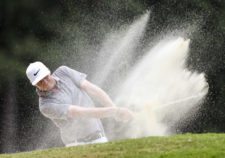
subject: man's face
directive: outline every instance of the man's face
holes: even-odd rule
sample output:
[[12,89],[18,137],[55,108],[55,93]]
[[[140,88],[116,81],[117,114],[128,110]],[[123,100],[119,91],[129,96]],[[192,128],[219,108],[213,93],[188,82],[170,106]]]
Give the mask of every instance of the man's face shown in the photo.
[[47,91],[51,85],[51,76],[49,75],[47,76],[38,82],[35,86],[39,89],[43,91]]

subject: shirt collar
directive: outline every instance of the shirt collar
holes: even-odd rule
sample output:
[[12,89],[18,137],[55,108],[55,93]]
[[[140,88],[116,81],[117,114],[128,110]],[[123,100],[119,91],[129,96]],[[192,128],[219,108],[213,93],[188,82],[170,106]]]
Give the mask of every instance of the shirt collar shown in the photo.
[[52,76],[56,81],[56,82],[60,81],[60,78],[56,77],[58,76],[53,75]]

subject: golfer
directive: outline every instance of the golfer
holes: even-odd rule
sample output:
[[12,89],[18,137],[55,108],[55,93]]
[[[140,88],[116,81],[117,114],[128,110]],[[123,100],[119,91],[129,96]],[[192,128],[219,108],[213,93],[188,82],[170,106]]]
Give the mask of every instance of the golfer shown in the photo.
[[[85,79],[87,75],[79,72],[66,66],[61,66],[58,68],[51,74],[50,70],[41,62],[37,61],[38,62],[31,63],[26,70],[26,74],[32,85],[36,87],[36,90],[39,97],[39,108],[42,114],[53,121],[60,130],[62,140],[66,146],[73,146],[85,144],[98,143],[103,143],[108,141],[105,135],[103,127],[100,118],[112,117],[118,120],[125,121],[130,120],[133,116],[132,112],[125,108],[120,108],[116,107],[110,98],[102,89]],[[90,97],[96,98],[103,107],[95,107],[93,102]]]

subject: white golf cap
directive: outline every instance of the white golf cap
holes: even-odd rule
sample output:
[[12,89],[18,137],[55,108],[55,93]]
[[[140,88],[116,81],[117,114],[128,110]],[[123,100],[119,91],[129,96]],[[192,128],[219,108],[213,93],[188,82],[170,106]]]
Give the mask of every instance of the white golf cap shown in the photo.
[[26,74],[32,85],[35,85],[41,80],[48,75],[50,75],[51,72],[50,71],[42,62],[37,61],[37,62],[32,63],[27,67]]

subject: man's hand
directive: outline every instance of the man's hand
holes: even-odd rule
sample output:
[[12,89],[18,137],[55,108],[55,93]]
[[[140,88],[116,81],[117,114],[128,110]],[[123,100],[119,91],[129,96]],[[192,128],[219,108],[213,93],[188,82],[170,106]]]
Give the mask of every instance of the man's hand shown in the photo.
[[116,108],[115,118],[114,116],[115,120],[123,122],[127,122],[133,119],[134,117],[134,113],[128,109],[126,108]]

